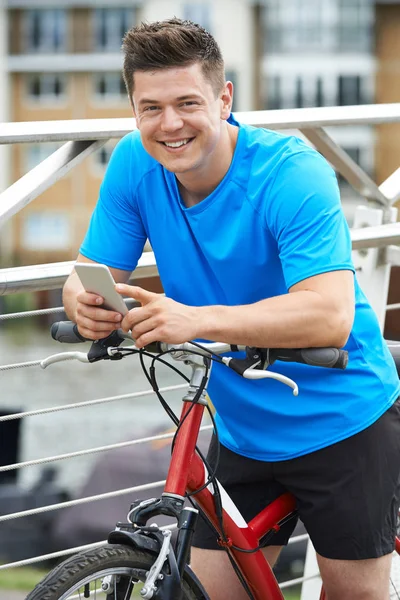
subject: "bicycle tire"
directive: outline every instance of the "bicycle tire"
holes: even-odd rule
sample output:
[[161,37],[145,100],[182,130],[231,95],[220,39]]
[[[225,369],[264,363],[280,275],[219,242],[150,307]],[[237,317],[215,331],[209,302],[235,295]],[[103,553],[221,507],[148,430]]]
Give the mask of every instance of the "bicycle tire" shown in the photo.
[[[127,577],[131,577],[140,584],[143,579],[143,573],[149,570],[155,559],[155,555],[147,552],[132,548],[128,546],[107,544],[89,551],[85,551],[71,557],[52,570],[27,596],[25,600],[67,600],[72,593],[74,598],[99,598],[93,589],[88,596],[76,595],[78,590],[83,589],[85,584],[102,579],[105,575],[117,574]],[[209,600],[209,597],[204,594],[193,572],[187,566],[183,579],[183,595],[182,600]],[[109,595],[110,600],[130,600],[138,595],[132,589],[127,596],[125,591],[120,594],[114,592]],[[107,594],[100,597],[107,599]]]

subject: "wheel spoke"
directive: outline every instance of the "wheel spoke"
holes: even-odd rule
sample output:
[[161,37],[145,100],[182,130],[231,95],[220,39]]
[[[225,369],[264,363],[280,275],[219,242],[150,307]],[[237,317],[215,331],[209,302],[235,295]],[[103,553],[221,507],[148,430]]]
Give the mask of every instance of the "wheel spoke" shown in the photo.
[[[26,600],[42,600],[44,592],[49,600],[84,600],[88,597],[93,600],[133,600],[146,578],[146,574],[154,563],[155,555],[122,545],[106,545],[71,557],[48,574],[44,580],[27,596]],[[194,580],[189,573],[185,577],[184,596],[185,600],[196,600],[205,598]],[[109,582],[109,594],[107,594],[107,582]]]

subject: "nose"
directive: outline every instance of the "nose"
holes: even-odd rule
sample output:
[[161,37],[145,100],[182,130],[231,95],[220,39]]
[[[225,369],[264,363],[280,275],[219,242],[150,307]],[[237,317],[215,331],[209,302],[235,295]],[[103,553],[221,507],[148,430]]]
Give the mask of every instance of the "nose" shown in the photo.
[[162,131],[167,132],[171,132],[179,130],[183,127],[183,121],[182,119],[173,107],[165,107],[162,113],[161,122],[161,127]]

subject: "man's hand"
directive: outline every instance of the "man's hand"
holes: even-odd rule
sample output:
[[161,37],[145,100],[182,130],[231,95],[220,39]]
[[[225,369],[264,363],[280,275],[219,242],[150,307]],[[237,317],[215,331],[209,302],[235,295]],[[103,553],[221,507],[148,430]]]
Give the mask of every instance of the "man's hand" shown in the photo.
[[134,299],[140,303],[141,307],[132,308],[122,320],[121,327],[125,332],[131,331],[137,347],[141,348],[154,341],[160,341],[168,343],[182,343],[198,337],[199,314],[197,308],[179,303],[160,294],[150,292],[139,287],[122,284],[117,284],[116,289],[119,293]]
[[76,310],[75,319],[80,334],[86,338],[94,340],[104,338],[111,334],[115,330],[121,327],[122,315],[114,311],[108,310],[100,307],[103,303],[103,298],[95,294],[84,291],[80,291],[76,297]]

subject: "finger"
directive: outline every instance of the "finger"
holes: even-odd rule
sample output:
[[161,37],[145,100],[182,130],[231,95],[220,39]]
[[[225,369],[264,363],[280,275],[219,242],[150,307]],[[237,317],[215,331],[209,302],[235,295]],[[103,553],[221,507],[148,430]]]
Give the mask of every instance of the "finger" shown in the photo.
[[134,327],[139,323],[151,317],[152,316],[151,309],[145,306],[146,307],[136,307],[132,309],[126,314],[121,323],[121,327],[126,331],[130,330]]
[[104,300],[102,297],[96,294],[87,292],[85,291],[81,291],[77,296],[77,301],[87,305],[99,305],[103,304]]
[[96,308],[91,306],[79,303],[77,306],[77,317],[80,316],[95,321],[111,323],[120,323],[122,320],[122,316],[119,312],[104,309],[100,308]]
[[139,301],[142,305],[146,304],[150,302],[160,295],[137,286],[132,286],[125,284],[117,284],[116,287],[117,292],[121,294],[129,297]]
[[79,332],[85,337],[92,339],[100,339],[108,336],[114,331],[119,328],[118,324],[114,325],[109,323],[94,321],[85,318],[77,319],[77,324]]
[[151,343],[157,341],[161,341],[159,340],[159,336],[157,333],[157,329],[153,329],[153,330],[147,332],[141,335],[137,338],[133,336],[135,340],[135,346],[138,348],[142,348],[147,345]]
[[139,323],[131,328],[132,337],[136,340],[146,333],[147,333],[156,329],[158,324],[154,318],[149,318]]

